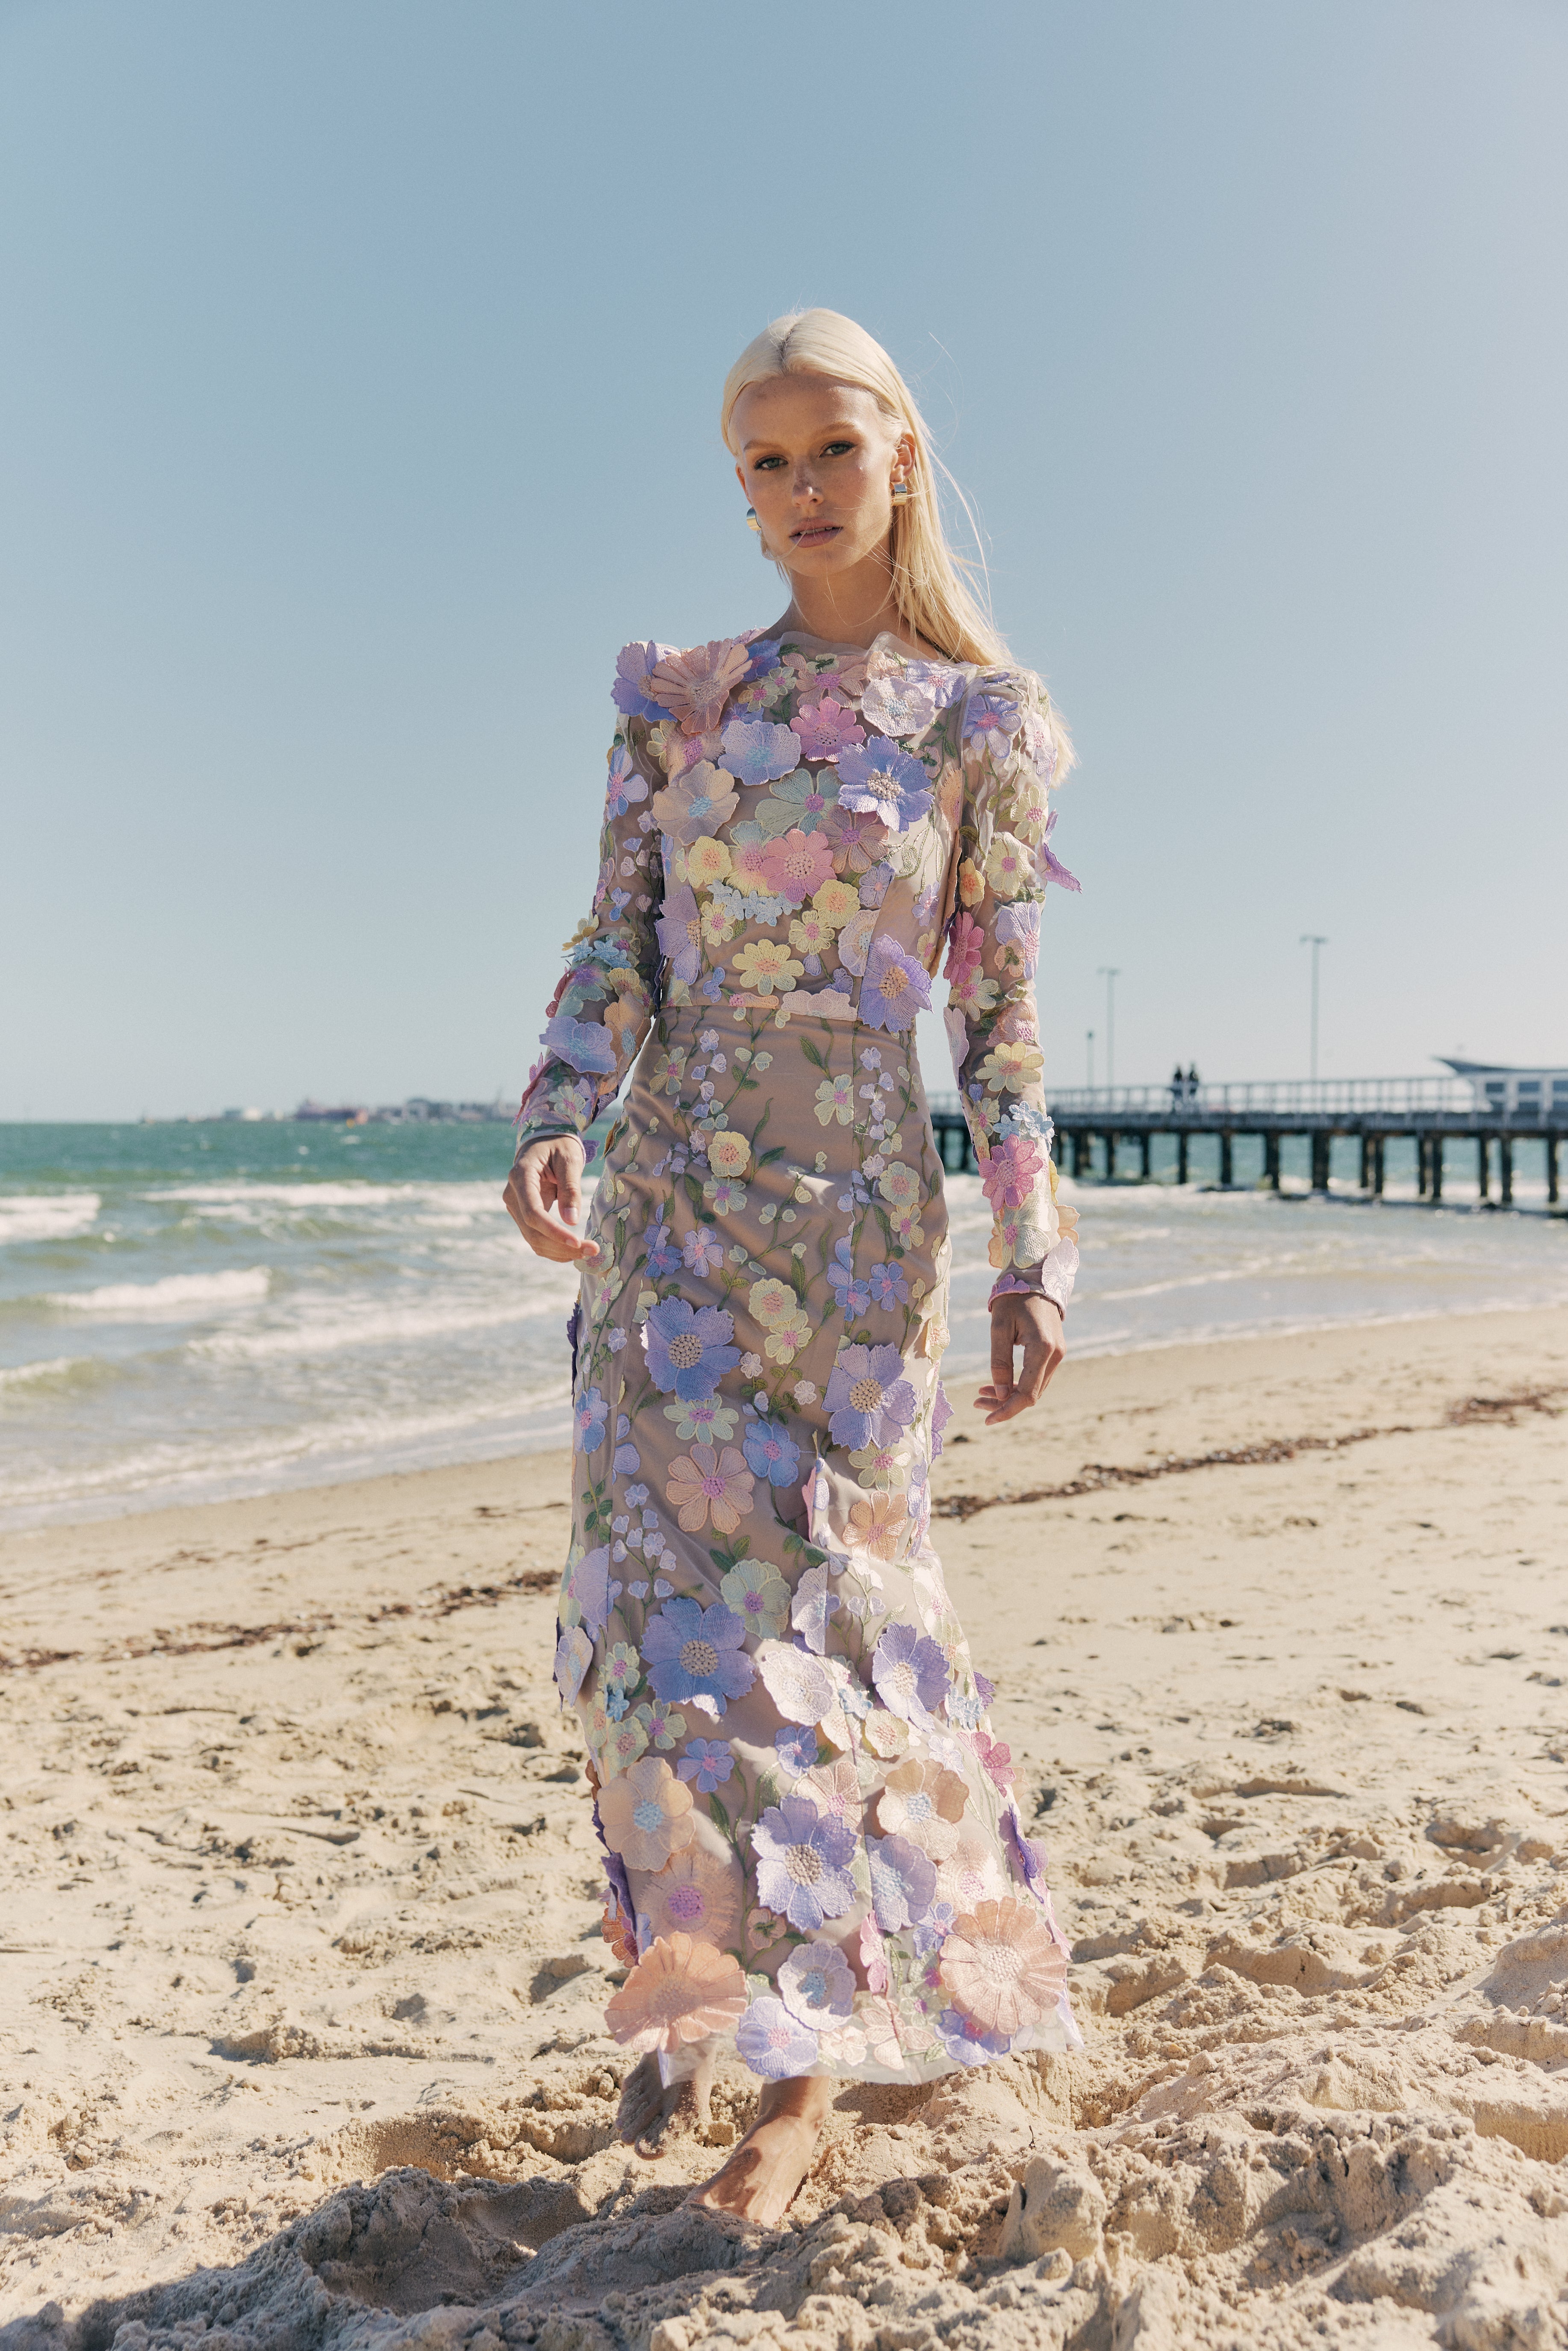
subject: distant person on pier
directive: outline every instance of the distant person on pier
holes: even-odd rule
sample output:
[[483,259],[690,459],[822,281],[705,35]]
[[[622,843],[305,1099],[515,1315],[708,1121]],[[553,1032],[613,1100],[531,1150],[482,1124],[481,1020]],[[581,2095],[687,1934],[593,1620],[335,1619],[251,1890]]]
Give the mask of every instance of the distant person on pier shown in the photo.
[[1195,1065],[1189,1065],[1186,1084],[1186,1096],[1190,1102],[1196,1102],[1197,1099],[1200,1081]]
[[1170,1087],[1173,1108],[1179,1108],[1185,1097],[1186,1083],[1181,1066],[1178,1062],[1174,1071]]

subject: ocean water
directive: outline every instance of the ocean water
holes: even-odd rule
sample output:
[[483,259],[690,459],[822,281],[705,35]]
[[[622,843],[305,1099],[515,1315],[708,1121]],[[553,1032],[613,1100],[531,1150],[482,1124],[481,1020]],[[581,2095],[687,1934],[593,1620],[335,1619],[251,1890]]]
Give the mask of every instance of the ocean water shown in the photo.
[[[576,1277],[527,1251],[500,1206],[512,1141],[506,1126],[334,1129],[279,1124],[0,1126],[0,1526],[85,1517],[506,1454],[565,1441],[569,1428],[565,1325]],[[1442,1209],[1198,1189],[1063,1184],[1082,1215],[1083,1265],[1069,1332],[1076,1353],[1100,1353],[1326,1324],[1568,1302],[1568,1222],[1527,1213],[1479,1213],[1458,1198]],[[958,1394],[986,1368],[988,1211],[973,1176],[948,1185],[955,1260],[946,1380]]]

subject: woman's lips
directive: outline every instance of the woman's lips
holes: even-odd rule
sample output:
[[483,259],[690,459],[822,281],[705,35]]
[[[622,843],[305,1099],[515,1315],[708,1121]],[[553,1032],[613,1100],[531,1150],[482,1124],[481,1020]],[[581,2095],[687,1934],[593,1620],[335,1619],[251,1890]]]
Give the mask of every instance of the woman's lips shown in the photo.
[[841,527],[827,523],[821,523],[801,527],[790,534],[792,542],[798,546],[806,546],[823,543],[838,534]]

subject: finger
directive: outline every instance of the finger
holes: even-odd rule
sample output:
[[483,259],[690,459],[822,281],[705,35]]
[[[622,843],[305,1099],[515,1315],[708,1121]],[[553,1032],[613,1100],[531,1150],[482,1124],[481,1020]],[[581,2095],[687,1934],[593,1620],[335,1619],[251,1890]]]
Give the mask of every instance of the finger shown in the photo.
[[581,1218],[580,1162],[575,1152],[563,1151],[553,1158],[552,1170],[555,1179],[557,1204],[565,1221],[570,1225],[576,1225]]
[[1010,1394],[1013,1384],[1014,1325],[1011,1314],[1005,1308],[1001,1313],[993,1313],[991,1317],[990,1349],[991,1384],[998,1397],[1004,1399]]
[[1036,1330],[1031,1327],[1026,1329],[1023,1345],[1023,1361],[1017,1385],[1017,1391],[1026,1407],[1037,1403],[1044,1387],[1048,1368],[1048,1352],[1046,1343]]
[[547,1206],[544,1196],[545,1184],[556,1172],[547,1161],[528,1156],[514,1168],[513,1180],[520,1196],[522,1215],[516,1217],[525,1238],[535,1252],[557,1262],[595,1259],[599,1253],[596,1244],[580,1238],[561,1217],[553,1202]]

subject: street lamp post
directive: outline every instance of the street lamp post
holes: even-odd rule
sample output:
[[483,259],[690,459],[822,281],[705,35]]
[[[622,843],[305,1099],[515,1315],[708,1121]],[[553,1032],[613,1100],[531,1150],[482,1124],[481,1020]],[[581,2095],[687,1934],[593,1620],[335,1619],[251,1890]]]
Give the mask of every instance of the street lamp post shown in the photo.
[[1092,1092],[1094,1081],[1094,1031],[1092,1027],[1086,1032],[1086,1084],[1089,1090]]
[[1119,968],[1101,967],[1098,975],[1105,978],[1107,1006],[1105,1059],[1107,1089],[1113,1087],[1113,989],[1115,978],[1120,976]]
[[1314,1082],[1318,1076],[1319,1047],[1319,959],[1321,947],[1329,942],[1326,937],[1319,935],[1301,935],[1299,944],[1309,944],[1312,949],[1311,992],[1310,1076]]

